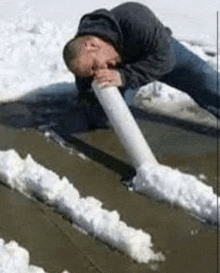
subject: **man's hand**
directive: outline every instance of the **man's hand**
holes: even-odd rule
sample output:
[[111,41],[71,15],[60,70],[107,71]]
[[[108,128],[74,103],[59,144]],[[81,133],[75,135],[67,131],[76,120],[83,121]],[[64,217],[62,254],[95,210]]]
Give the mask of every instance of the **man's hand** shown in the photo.
[[111,86],[122,87],[123,85],[123,83],[122,78],[120,74],[117,70],[113,69],[100,69],[95,72],[95,74],[94,79],[96,84],[100,86],[101,87],[106,87]]

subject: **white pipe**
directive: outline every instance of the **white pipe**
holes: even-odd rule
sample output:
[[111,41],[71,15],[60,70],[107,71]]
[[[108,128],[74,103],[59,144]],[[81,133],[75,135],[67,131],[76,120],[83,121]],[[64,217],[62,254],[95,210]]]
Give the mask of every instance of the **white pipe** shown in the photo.
[[131,160],[133,165],[136,169],[143,164],[154,165],[158,163],[155,157],[142,134],[138,126],[129,109],[117,87],[111,86],[112,87],[101,88],[93,82],[92,85],[94,91],[108,118],[120,140]]

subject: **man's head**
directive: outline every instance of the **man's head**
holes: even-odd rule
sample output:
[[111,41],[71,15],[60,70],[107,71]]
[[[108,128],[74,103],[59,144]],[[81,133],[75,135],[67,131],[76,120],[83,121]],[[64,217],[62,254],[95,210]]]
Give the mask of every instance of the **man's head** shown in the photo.
[[81,36],[73,39],[68,42],[64,48],[63,53],[64,60],[69,70],[77,76],[85,77],[89,77],[94,76],[97,70],[104,69],[112,69],[116,67],[117,63],[121,62],[121,58],[115,49],[112,44],[98,37],[90,35],[84,35],[86,36]]

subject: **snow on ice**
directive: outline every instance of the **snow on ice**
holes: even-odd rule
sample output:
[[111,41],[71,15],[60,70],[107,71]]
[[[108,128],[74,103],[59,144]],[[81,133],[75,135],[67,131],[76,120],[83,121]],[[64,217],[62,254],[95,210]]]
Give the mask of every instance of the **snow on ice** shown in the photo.
[[153,245],[151,241],[151,236],[143,231],[128,227],[124,222],[120,220],[120,216],[117,211],[109,211],[103,208],[101,202],[93,197],[88,197],[82,198],[76,188],[64,176],[61,180],[58,175],[35,162],[29,154],[26,159],[21,159],[15,150],[9,150],[7,151],[0,151],[0,178],[2,182],[24,194],[29,197],[32,195],[36,196],[46,203],[55,206],[62,213],[66,214],[74,222],[90,234],[94,235],[103,241],[113,246],[140,263],[147,263],[151,260],[155,260],[157,261],[166,259],[161,253],[154,253],[152,249]]

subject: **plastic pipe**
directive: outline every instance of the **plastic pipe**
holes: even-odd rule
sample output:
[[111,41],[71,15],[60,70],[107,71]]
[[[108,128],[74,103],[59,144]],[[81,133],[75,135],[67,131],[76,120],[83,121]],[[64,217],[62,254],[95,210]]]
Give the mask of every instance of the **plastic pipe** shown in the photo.
[[131,160],[132,164],[136,169],[143,164],[148,164],[154,165],[158,163],[155,157],[142,134],[135,120],[123,98],[117,87],[112,86],[104,88],[102,88],[93,82],[92,85],[94,91],[108,118],[115,131]]

